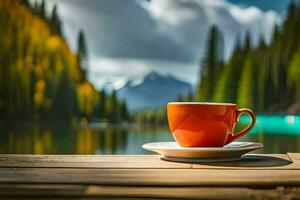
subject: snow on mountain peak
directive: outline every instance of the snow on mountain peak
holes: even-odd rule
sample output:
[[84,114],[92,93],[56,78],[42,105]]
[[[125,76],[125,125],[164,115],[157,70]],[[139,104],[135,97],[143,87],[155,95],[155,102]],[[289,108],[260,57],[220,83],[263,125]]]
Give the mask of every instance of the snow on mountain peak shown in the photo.
[[128,80],[125,86],[118,90],[117,89],[117,94],[119,98],[125,100],[130,111],[134,111],[152,108],[156,108],[165,106],[169,101],[174,101],[179,95],[183,96],[187,95],[190,90],[192,90],[192,86],[188,83],[183,81],[176,78],[171,75],[163,75],[156,72],[152,71],[142,78],[139,78]]

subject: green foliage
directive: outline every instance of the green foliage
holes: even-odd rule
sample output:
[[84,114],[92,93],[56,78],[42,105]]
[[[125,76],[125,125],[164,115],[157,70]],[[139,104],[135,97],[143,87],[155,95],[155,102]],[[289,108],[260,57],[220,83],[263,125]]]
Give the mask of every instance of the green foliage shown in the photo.
[[83,29],[82,31],[81,29],[78,35],[77,44],[77,54],[79,61],[80,67],[86,74],[87,68],[87,63],[88,55],[85,36]]
[[57,7],[56,4],[53,8],[50,19],[49,24],[50,22],[52,33],[55,34],[61,35],[61,21],[58,15]]
[[60,77],[59,78],[57,88],[55,94],[53,98],[53,108],[52,106],[53,112],[52,110],[54,116],[59,118],[60,119],[70,119],[75,112],[74,112],[76,108],[76,91],[74,85],[72,84],[72,80],[68,73],[64,68],[63,70]]
[[249,32],[247,32],[246,35],[244,43],[244,47],[243,50],[246,55],[252,48],[251,41],[251,36]]
[[[231,102],[236,102],[241,106],[250,107],[260,112],[272,112],[285,111],[292,105],[300,102],[300,47],[300,40],[296,39],[300,36],[300,5],[297,5],[295,1],[292,1],[289,7],[287,17],[283,24],[280,26],[276,24],[273,31],[273,38],[268,45],[261,36],[259,45],[253,49],[250,34],[247,33],[243,42],[243,46],[238,42],[231,57],[225,65],[216,70],[216,60],[214,46],[218,40],[214,35],[212,28],[209,33],[207,49],[201,71],[200,83],[197,92],[198,99],[202,101]],[[300,109],[296,112],[300,113]]]
[[164,108],[160,108],[156,109],[152,109],[141,112],[133,113],[132,116],[133,121],[142,123],[153,124],[157,124],[161,125],[162,124],[166,124],[167,122],[167,116],[166,109]]
[[30,5],[29,0],[21,0],[21,3],[26,6],[29,7],[30,7]]
[[[127,112],[126,103],[118,101],[114,92],[112,95],[107,95],[103,92],[98,93],[85,76],[85,73],[81,70],[77,55],[73,54],[62,37],[61,38],[60,22],[56,7],[53,10],[49,23],[46,18],[45,7],[44,0],[40,6],[37,2],[33,8],[29,6],[28,1],[10,0],[1,0],[0,5],[0,26],[5,28],[0,28],[0,116],[6,120],[22,119],[33,120],[54,120],[67,121],[78,118],[92,118],[103,119],[113,121],[128,120],[129,116]],[[107,104],[110,107],[106,110]]]
[[107,101],[107,95],[104,89],[101,92],[100,90],[99,97],[100,95],[99,99],[98,110],[100,119],[102,119],[106,118],[106,108],[105,110]]
[[37,15],[38,17],[46,22],[50,28],[52,34],[56,34],[60,36],[62,36],[61,25],[61,21],[59,15],[58,16],[57,6],[55,5],[52,10],[51,14],[48,18],[48,16],[46,12],[46,2],[47,1],[43,0],[39,4],[37,0],[35,0],[33,5],[32,7],[28,0],[20,0],[21,3],[27,7],[31,10],[33,14]]
[[120,119],[130,121],[130,117],[125,101],[121,102],[119,104],[120,115]]
[[[166,110],[163,106],[163,108],[152,109],[140,112],[134,113],[132,117],[132,119],[136,122],[140,122],[150,124],[154,124],[165,125],[167,122],[167,115]],[[192,90],[190,90],[187,95],[180,95],[176,98],[176,102],[192,102],[195,100],[194,95]]]
[[241,75],[241,81],[239,82],[239,86],[238,93],[237,102],[239,106],[244,107],[253,108],[253,83],[254,85],[253,78],[254,74],[253,73],[253,66],[252,61],[250,56],[248,56],[245,61],[243,69]]
[[198,85],[198,90],[197,88],[198,93],[197,98],[200,101],[211,101],[213,96],[215,87],[214,86],[218,78],[218,75],[223,65],[222,61],[223,59],[223,38],[221,33],[217,27],[216,26],[212,26],[209,31],[207,43],[207,50],[205,53],[205,55],[201,64],[201,84]]
[[185,101],[190,102],[194,101],[194,95],[192,91],[193,90],[189,90],[188,94]]
[[42,1],[38,7],[37,13],[41,18],[46,19],[47,19],[45,7],[45,0],[42,0]]
[[228,86],[232,80],[232,73],[233,69],[232,69],[234,65],[225,65],[224,69],[220,73],[220,77],[216,85],[215,92],[214,91],[213,101],[216,102],[226,102],[230,101],[233,97],[230,97],[230,93],[229,89],[230,89]]
[[296,94],[295,94],[294,98],[296,99],[300,99],[300,46],[299,48],[295,54],[294,55],[289,67],[289,74],[288,74],[290,78],[289,81],[289,85],[293,86],[295,89]]
[[120,119],[120,114],[119,103],[117,99],[116,92],[117,91],[113,91],[111,97],[110,95],[109,100],[107,106],[108,119],[111,121],[119,121]]
[[189,90],[188,94],[184,96],[180,95],[176,98],[176,101],[179,102],[193,102],[194,100],[194,95],[192,91],[193,90]]
[[184,101],[182,96],[180,94],[176,99],[177,102],[183,102]]

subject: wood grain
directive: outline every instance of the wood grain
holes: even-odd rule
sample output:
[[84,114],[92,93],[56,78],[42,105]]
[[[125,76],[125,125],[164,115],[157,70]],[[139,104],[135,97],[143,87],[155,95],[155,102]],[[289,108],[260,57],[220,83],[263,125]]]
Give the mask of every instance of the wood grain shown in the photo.
[[161,156],[157,155],[118,155],[111,156],[99,155],[40,155],[6,155],[0,154],[0,167],[33,167],[37,168],[39,167],[44,168],[48,167],[49,168],[53,167],[58,168],[112,168],[155,168],[159,169],[161,168],[170,169],[174,168],[181,169],[191,168],[193,164],[184,163],[166,162],[160,159]]
[[208,163],[193,163],[192,168],[198,169],[196,168],[202,169],[206,168],[213,169],[226,169],[239,170],[243,169],[262,170],[276,169],[277,170],[284,170],[289,169],[300,170],[300,163],[296,163],[292,162],[288,155],[284,154],[266,155],[260,155],[248,154],[250,155],[246,155],[240,160],[232,162],[228,162]]
[[88,168],[127,169],[133,168],[138,169],[187,169],[191,168],[208,169],[224,169],[241,170],[239,169],[266,170],[272,168],[280,170],[283,169],[300,169],[300,163],[292,163],[287,154],[275,154],[273,155],[248,155],[240,161],[216,163],[195,163],[191,164],[187,163],[180,163],[164,161],[159,155],[139,156],[130,155],[106,156],[91,155],[87,156],[59,155],[7,155],[0,155],[0,167],[12,167],[57,168]]
[[[183,199],[293,199],[300,198],[300,187],[278,187],[263,189],[256,188],[234,187],[232,188],[224,187],[165,187],[125,186],[107,186],[89,185],[85,186],[81,185],[64,185],[56,184],[48,185],[26,184],[0,184],[0,195],[4,195],[14,197],[29,195],[32,197],[38,196],[43,197],[49,197],[53,196],[58,197],[94,197],[137,198],[160,198]],[[17,194],[10,191],[18,191]]]
[[300,170],[235,170],[193,169],[133,169],[84,169],[48,168],[0,168],[0,183],[66,183],[98,184],[101,185],[160,185],[165,186],[170,185],[193,186],[202,186],[206,185],[213,186],[250,185],[270,186],[275,185],[300,185]]
[[292,161],[295,162],[300,162],[300,153],[287,153],[287,154]]
[[217,163],[196,163],[188,164],[162,161],[159,155],[143,156],[128,155],[110,156],[89,155],[85,156],[67,155],[0,155],[0,199],[34,199],[45,198],[76,199],[87,199],[100,197],[102,199],[141,199],[145,198],[154,199],[158,198],[171,199],[300,199],[300,154],[296,153],[289,154],[255,155],[247,155],[240,161]]

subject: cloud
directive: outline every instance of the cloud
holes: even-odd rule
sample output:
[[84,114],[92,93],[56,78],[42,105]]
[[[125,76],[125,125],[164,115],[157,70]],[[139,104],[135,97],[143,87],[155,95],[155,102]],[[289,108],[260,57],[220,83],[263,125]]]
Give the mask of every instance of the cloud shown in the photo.
[[[196,83],[198,77],[198,73],[194,73],[198,71],[198,63],[185,63],[166,61],[149,59],[123,58],[114,58],[114,59],[103,57],[99,57],[91,59],[91,66],[95,66],[90,68],[89,78],[97,87],[99,90],[105,84],[112,85],[116,90],[124,85],[129,78],[142,76],[153,71],[158,71],[162,74],[171,74],[178,78],[192,83]],[[171,73],[170,69],[174,70]]]
[[73,50],[76,51],[76,40],[79,29],[83,29],[86,33],[90,59],[90,77],[98,88],[106,81],[123,80],[138,73],[146,73],[152,69],[162,72],[177,74],[193,83],[197,80],[199,61],[203,52],[208,28],[213,24],[217,25],[224,35],[225,49],[224,56],[228,59],[235,44],[237,36],[244,36],[246,31],[250,31],[255,45],[262,34],[269,42],[274,24],[280,20],[279,16],[273,11],[262,11],[256,7],[243,8],[223,0],[151,0],[150,2],[141,0],[90,0],[86,1],[80,0],[47,0],[49,7],[58,4],[63,23],[65,35]]
[[229,9],[230,14],[237,20],[241,23],[243,24],[252,23],[253,21],[257,21],[263,14],[258,8],[251,6],[252,7],[242,9],[238,7],[234,6],[230,6]]
[[270,11],[264,12],[257,8],[258,7],[251,6],[246,8],[242,8],[232,5],[229,4],[228,9],[229,13],[242,25],[249,28],[246,30],[251,32],[254,39],[254,43],[258,42],[260,35],[264,36],[264,38],[268,41],[266,42],[270,42],[271,37],[273,29],[275,23],[280,23],[281,19],[279,17],[274,11]]
[[[185,6],[181,6],[180,4],[167,0],[163,0],[165,1],[152,1],[151,3],[143,2],[142,3],[143,7],[149,11],[149,12],[155,19],[158,23],[163,23],[167,24],[171,26],[177,26],[189,21],[192,20],[196,19],[198,16],[198,12],[192,9],[189,8],[192,6],[187,6],[187,2],[184,2]],[[165,11],[168,10],[167,12]]]
[[157,23],[141,5],[131,0],[98,1],[92,0],[87,1],[77,0],[66,0],[62,1],[56,0],[49,0],[52,4],[57,3],[64,23],[64,29],[67,37],[70,42],[72,49],[76,50],[76,40],[77,34],[80,28],[86,31],[90,53],[94,56],[119,57],[130,58],[152,58],[165,60],[190,61],[190,54],[185,47],[183,49],[181,44],[173,40],[159,30]]
[[214,0],[216,1],[204,0],[177,1],[169,0],[152,0],[150,5],[143,3],[145,8],[159,25],[160,29],[171,37],[192,49],[194,59],[198,61],[205,44],[206,35],[208,28],[212,25],[217,25],[221,30],[224,35],[225,41],[225,58],[229,57],[235,42],[237,35],[242,35],[243,38],[245,34],[248,31],[252,33],[254,46],[259,40],[260,35],[264,36],[267,41],[270,41],[274,23],[279,22],[281,18],[273,11],[268,11],[264,12],[254,6],[243,8],[227,2],[223,0]]

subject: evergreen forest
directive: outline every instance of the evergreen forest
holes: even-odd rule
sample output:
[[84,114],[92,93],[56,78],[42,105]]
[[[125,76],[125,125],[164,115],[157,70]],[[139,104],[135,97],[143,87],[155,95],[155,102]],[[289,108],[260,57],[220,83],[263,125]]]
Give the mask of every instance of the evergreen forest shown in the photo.
[[200,81],[197,87],[196,96],[196,101],[229,102],[237,103],[239,107],[248,107],[260,113],[279,113],[300,114],[300,42],[299,38],[300,34],[300,5],[293,1],[289,5],[286,20],[280,25],[275,25],[270,43],[266,43],[264,38],[261,37],[257,46],[254,46],[250,33],[245,34],[246,36],[242,38],[236,38],[236,44],[230,59],[228,61],[224,61],[222,48],[224,40],[222,33],[217,26],[212,26],[209,31],[207,41],[205,53],[201,63]]
[[104,91],[98,92],[94,87],[87,79],[87,63],[88,57],[87,46],[84,31],[78,33],[78,42],[77,52],[72,52],[64,39],[62,28],[62,22],[59,16],[58,9],[54,6],[51,13],[47,13],[45,7],[45,2],[30,4],[28,0],[1,0],[0,3],[0,108],[0,117],[5,120],[23,120],[23,119],[36,121],[43,120],[48,120],[71,121],[95,119],[112,122],[123,121],[129,121],[129,116],[125,102],[117,100],[116,93],[108,94]]

